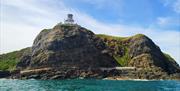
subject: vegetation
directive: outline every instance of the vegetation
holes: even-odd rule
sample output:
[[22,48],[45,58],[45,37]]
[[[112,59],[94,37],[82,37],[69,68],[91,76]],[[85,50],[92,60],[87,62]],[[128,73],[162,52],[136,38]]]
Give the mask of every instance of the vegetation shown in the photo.
[[169,54],[163,53],[166,58],[170,61],[174,61],[174,60]]
[[25,51],[30,48],[26,48],[19,51],[16,51],[5,54],[0,55],[0,70],[7,70],[12,71],[10,70],[15,70],[16,66],[16,65],[19,61],[21,56],[23,55],[24,51]]
[[113,55],[114,59],[122,66],[127,66],[130,60],[129,56],[127,51],[128,51],[126,48],[125,54],[122,56],[117,55]]
[[[112,53],[115,60],[122,66],[127,66],[129,61],[130,61],[130,59],[128,53],[128,45],[130,44],[126,44],[122,43],[122,42],[126,41],[130,38],[132,37],[119,37],[106,35],[102,34],[98,34],[97,36],[104,40],[106,44],[109,48],[113,48],[113,53]],[[121,51],[121,53],[118,52]]]
[[61,28],[63,28],[69,30],[73,29],[75,27],[79,25],[75,24],[60,24]]
[[102,34],[97,34],[95,35],[101,38],[101,39],[114,40],[121,41],[125,41],[131,38],[137,38],[145,36],[146,35],[141,34],[137,34],[133,36],[129,37],[121,37],[113,36]]
[[129,38],[130,37],[119,37],[113,36],[102,34],[97,34],[96,36],[100,37],[101,39],[114,40],[112,39],[117,40],[125,40]]
[[16,65],[18,61],[19,60],[8,60],[4,61],[0,61],[0,70],[7,70],[12,71],[10,70],[15,70]]
[[176,62],[169,54],[163,53],[167,60],[172,63],[177,64]]
[[52,29],[44,29],[40,32],[47,32],[51,30]]

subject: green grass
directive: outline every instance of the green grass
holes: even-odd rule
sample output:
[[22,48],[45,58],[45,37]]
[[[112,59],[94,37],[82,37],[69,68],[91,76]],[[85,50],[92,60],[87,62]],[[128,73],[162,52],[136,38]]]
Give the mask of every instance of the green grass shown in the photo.
[[172,62],[176,62],[175,61],[169,54],[163,53],[166,58],[167,59]]
[[146,35],[141,34],[137,34],[133,36],[127,37],[121,37],[113,36],[102,34],[96,34],[96,36],[101,38],[101,39],[114,40],[121,41],[125,41],[131,38],[135,38],[144,37]]
[[[130,59],[128,53],[128,45],[130,44],[126,44],[124,45],[120,43],[126,41],[130,38],[133,38],[131,37],[120,37],[112,36],[101,34],[97,34],[96,36],[104,40],[113,41],[111,40],[115,40],[118,42],[106,42],[106,44],[108,47],[112,47],[116,49],[115,50],[114,52],[118,52],[120,47],[120,49],[124,49],[124,54],[122,55],[116,54],[118,53],[113,53],[113,56],[116,61],[122,66],[127,66],[129,61],[130,61]],[[140,35],[136,35],[134,36],[138,37],[143,35],[138,34]]]
[[40,32],[47,32],[51,31],[51,29],[44,29]]
[[130,38],[128,37],[119,37],[113,36],[102,34],[96,34],[96,36],[101,38],[101,39],[114,40],[124,40]]
[[125,52],[126,53],[122,56],[117,55],[113,55],[114,59],[122,66],[127,66],[130,60],[128,53],[128,49],[126,47]]
[[16,69],[16,66],[19,61],[21,56],[23,55],[24,51],[28,50],[30,48],[25,48],[19,51],[16,51],[5,54],[0,55],[0,70],[6,70],[11,71]]
[[0,61],[0,70],[7,70],[11,71],[16,69],[16,65],[18,61],[19,60],[6,60],[4,61]]
[[169,60],[174,60],[169,54],[163,53],[165,57]]

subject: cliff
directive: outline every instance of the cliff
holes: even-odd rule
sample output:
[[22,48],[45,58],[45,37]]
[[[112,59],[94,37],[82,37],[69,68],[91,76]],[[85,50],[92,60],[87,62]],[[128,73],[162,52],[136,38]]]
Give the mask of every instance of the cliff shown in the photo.
[[[180,68],[173,58],[171,58],[168,54],[162,53],[160,49],[151,39],[144,35],[140,34],[130,37],[118,37],[99,34],[95,34],[89,30],[78,25],[74,24],[73,25],[69,24],[58,24],[51,29],[45,29],[41,31],[35,39],[32,47],[21,50],[16,52],[0,55],[0,63],[4,62],[8,65],[8,60],[12,59],[10,62],[15,62],[13,65],[14,70],[16,70],[10,78],[20,78],[27,79],[31,78],[42,79],[54,79],[77,78],[81,77],[86,78],[97,78],[118,77],[122,77],[146,79],[173,79],[180,78],[179,74],[180,72]],[[116,69],[116,67],[130,67],[136,69],[127,69],[122,68]],[[13,54],[13,60],[10,54]],[[5,70],[9,70],[8,66]]]
[[[35,68],[50,67],[73,67],[86,69],[84,68],[108,67],[114,67],[118,65],[114,59],[110,56],[107,54],[102,52],[107,49],[106,48],[105,43],[100,39],[95,36],[95,34],[88,30],[84,28],[77,25],[68,25],[62,24],[64,25],[56,25],[53,29],[45,30],[41,31],[34,41],[32,48],[32,51],[26,55],[24,55],[21,59],[20,63],[16,66],[20,67],[18,68],[29,67],[33,69]],[[25,63],[30,63],[28,64],[23,64]]]
[[110,50],[110,52],[109,52],[120,65],[124,66],[135,67],[140,69],[138,72],[137,70],[134,76],[137,76],[137,78],[144,78],[149,79],[162,78],[162,79],[167,77],[167,75],[176,74],[176,73],[180,73],[180,68],[176,61],[167,54],[163,53],[160,49],[151,39],[146,36],[142,34],[138,34],[134,36],[130,37],[118,37],[105,35],[99,34],[100,35],[96,35],[104,41]]

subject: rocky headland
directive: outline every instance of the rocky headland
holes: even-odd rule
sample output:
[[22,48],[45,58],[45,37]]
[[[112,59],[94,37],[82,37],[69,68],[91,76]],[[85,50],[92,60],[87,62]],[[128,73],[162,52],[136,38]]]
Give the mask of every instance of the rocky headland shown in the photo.
[[0,55],[0,77],[12,78],[17,79],[32,79],[30,78],[39,79],[64,79],[85,78],[89,78],[102,79],[106,78],[111,79],[173,79],[180,79],[180,68],[176,61],[167,54],[163,53],[160,49],[151,39],[146,36],[142,34],[138,34],[131,37],[118,37],[100,34],[95,34],[91,31],[76,24],[58,24],[51,29],[45,29],[41,31],[35,39],[32,46],[21,50],[5,54]]

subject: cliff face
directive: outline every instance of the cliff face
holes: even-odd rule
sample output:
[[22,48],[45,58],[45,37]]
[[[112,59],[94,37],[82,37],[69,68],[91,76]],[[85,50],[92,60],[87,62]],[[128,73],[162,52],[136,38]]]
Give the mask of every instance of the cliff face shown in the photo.
[[155,45],[153,41],[146,36],[141,34],[136,35],[131,37],[116,37],[104,35],[96,35],[100,37],[99,38],[103,39],[106,44],[111,51],[110,54],[113,55],[117,62],[118,62],[123,66],[132,66],[137,68],[141,68],[144,70],[142,71],[148,72],[152,71],[153,72],[167,72],[167,74],[179,73],[180,72],[180,68],[178,64],[176,63],[174,59],[170,58],[171,57],[166,54],[162,53],[160,49],[157,45]]
[[88,30],[78,25],[64,25],[66,24],[59,25],[61,24],[57,25],[52,29],[48,29],[41,31],[34,41],[32,48],[32,51],[26,55],[22,57],[21,61],[18,65],[18,67],[25,67],[24,65],[26,65],[26,67],[35,68],[50,67],[60,67],[71,68],[71,67],[87,69],[86,68],[110,67],[114,67],[118,65],[115,60],[111,56],[106,53],[102,52],[106,50],[106,47],[103,41],[95,36],[95,34]]

